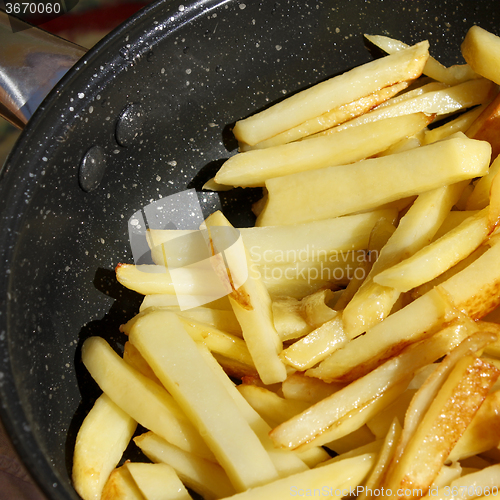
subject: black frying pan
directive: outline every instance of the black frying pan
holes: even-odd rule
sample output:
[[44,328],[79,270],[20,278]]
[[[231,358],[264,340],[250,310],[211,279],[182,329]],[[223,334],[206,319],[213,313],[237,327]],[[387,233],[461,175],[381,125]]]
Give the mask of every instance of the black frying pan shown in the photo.
[[[204,212],[222,207],[234,224],[252,224],[249,206],[260,194],[254,190],[236,190],[219,195],[201,192],[201,185],[213,175],[223,160],[236,152],[230,132],[231,123],[293,92],[369,60],[372,56],[365,46],[362,33],[387,34],[409,43],[429,38],[432,52],[445,64],[461,63],[459,45],[472,23],[500,35],[500,11],[497,1],[357,0],[306,1],[202,0],[183,4],[166,0],[147,7],[91,50],[62,80],[34,114],[3,169],[0,181],[0,253],[3,266],[0,276],[0,375],[1,417],[24,463],[50,499],[78,499],[70,483],[71,458],[76,431],[98,391],[80,363],[79,345],[90,335],[101,334],[119,346],[118,326],[136,312],[140,298],[117,285],[112,272],[118,262],[133,262],[128,240],[127,220],[135,211],[160,197],[191,187],[197,188]],[[98,166],[93,175],[78,179],[83,159],[95,158]]]

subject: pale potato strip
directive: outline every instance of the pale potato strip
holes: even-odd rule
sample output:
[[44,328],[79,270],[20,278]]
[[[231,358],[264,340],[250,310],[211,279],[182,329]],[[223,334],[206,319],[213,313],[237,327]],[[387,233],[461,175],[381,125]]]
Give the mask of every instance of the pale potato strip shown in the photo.
[[[241,413],[259,438],[262,444],[267,451],[281,478],[307,469],[306,462],[310,460],[325,459],[324,450],[318,447],[312,448],[305,454],[275,448],[269,436],[271,428],[265,421],[248,403],[239,392],[236,388],[234,384],[216,361],[213,356],[203,344],[198,344],[198,348],[205,361],[210,367],[223,385]],[[304,461],[301,457],[306,454]]]
[[306,376],[300,372],[294,372],[296,373],[289,374],[286,380],[282,382],[282,392],[285,398],[288,399],[304,401],[311,404],[316,403],[342,388],[345,384],[326,383],[321,380]]
[[[180,320],[175,314],[159,310],[155,310],[143,316],[133,324],[128,338],[138,349],[161,381],[205,440],[238,492],[276,479],[278,474],[269,456],[219,380],[201,356],[195,343],[185,330]],[[240,453],[243,446],[246,453]],[[196,371],[192,370],[191,366],[196,366]]]
[[[286,377],[286,369],[278,355],[282,348],[282,344],[273,322],[272,315],[272,301],[268,291],[259,273],[255,268],[254,264],[246,247],[242,244],[242,265],[247,267],[247,278],[241,286],[237,287],[232,281],[235,274],[234,267],[229,263],[229,273],[232,291],[229,295],[229,299],[236,317],[241,326],[244,339],[260,377],[265,384],[269,384],[283,381]],[[212,236],[210,236],[214,254],[221,243],[216,238],[218,228],[232,227],[228,220],[223,216],[221,212],[217,211],[207,218],[205,222]],[[227,260],[228,256],[227,251],[223,253]],[[225,272],[226,263],[222,263]]]
[[[144,310],[148,307],[177,307],[180,311],[179,302],[176,295],[168,294],[153,294],[151,295],[145,295],[140,307],[140,311]],[[227,297],[223,297],[221,298],[204,304],[204,307],[209,307],[216,310],[229,311],[233,312]],[[181,303],[186,303],[186,299],[181,296]],[[201,298],[199,302],[202,302]]]
[[290,224],[334,217],[377,207],[385,203],[486,174],[490,162],[491,147],[488,143],[458,137],[397,154],[362,161],[352,165],[339,166],[294,174],[269,180],[265,183],[268,190],[268,200],[256,223],[260,226]]
[[381,89],[371,94],[350,103],[335,108],[270,138],[252,146],[241,143],[240,148],[241,151],[256,149],[261,149],[288,143],[298,140],[330,128],[361,115],[379,105],[408,87],[409,82],[401,82]]
[[78,432],[73,453],[72,479],[74,487],[83,500],[99,500],[103,489],[112,471],[118,464],[135,431],[137,424],[135,420],[113,403],[106,394],[102,394],[96,401],[82,423]]
[[180,480],[175,470],[170,465],[163,463],[151,463],[127,462],[125,465],[146,500],[193,500]]
[[466,210],[477,210],[485,208],[489,204],[490,198],[490,192],[493,181],[500,169],[500,155],[491,163],[488,173],[479,179],[476,183],[473,190],[468,199],[466,205]]
[[322,491],[330,497],[339,499],[350,494],[354,494],[373,466],[377,453],[368,453],[366,454],[336,462],[287,477],[266,485],[255,488],[233,496],[231,500],[273,500],[295,496],[312,496],[314,491]]
[[358,500],[366,500],[377,496],[375,493],[378,488],[383,477],[383,474],[391,460],[394,453],[397,442],[401,433],[401,426],[397,419],[394,419],[390,425],[377,459],[376,463],[366,481],[363,489],[358,496]]
[[419,195],[407,212],[401,219],[396,229],[385,245],[381,249],[377,258],[366,278],[345,308],[343,315],[343,321],[346,333],[349,338],[354,338],[379,322],[389,315],[400,294],[400,290],[393,286],[378,282],[377,277],[381,273],[426,247],[440,227],[451,209],[461,195],[467,181],[442,187]]
[[206,500],[213,500],[234,494],[235,491],[222,467],[216,463],[205,460],[200,457],[180,449],[164,440],[152,432],[147,432],[134,438],[134,441],[144,454],[154,463],[165,463],[173,467],[176,472],[185,485],[203,496]]
[[448,137],[455,133],[460,132],[465,133],[485,108],[485,105],[480,105],[462,114],[456,118],[438,127],[425,131],[422,142],[422,145],[433,143]]
[[236,123],[233,132],[237,139],[241,142],[253,145],[341,105],[349,103],[383,88],[396,83],[417,78],[420,74],[428,57],[428,42],[421,42],[407,50],[401,51],[396,54],[372,61],[291,96],[267,109]]
[[392,266],[380,272],[373,278],[376,283],[382,286],[395,288],[398,292],[405,292],[433,279],[459,262],[472,253],[488,236],[492,229],[489,223],[489,209],[487,208],[469,218],[437,240],[431,243],[403,261]]
[[214,460],[213,455],[197,431],[184,414],[172,397],[164,388],[136,370],[125,362],[109,345],[102,337],[89,337],[82,346],[82,360],[91,375],[104,392],[113,402],[140,424],[156,433],[181,448],[209,459]]
[[288,400],[283,398],[266,388],[243,383],[237,386],[237,389],[251,406],[273,428],[309,407],[309,403],[296,400]]
[[[454,85],[472,79],[479,77],[468,64],[454,65],[450,67],[445,67],[430,55],[423,70],[424,74],[436,80],[450,85]],[[395,39],[380,35],[369,35],[365,34],[365,38],[386,52],[390,54],[409,47],[407,44]]]
[[462,55],[471,68],[477,73],[486,78],[500,85],[500,38],[478,26],[472,26],[467,33],[465,38],[461,46]]
[[303,141],[294,142],[269,148],[244,152],[234,155],[225,162],[215,176],[215,180],[220,184],[242,187],[253,187],[264,186],[266,180],[285,175],[327,167],[352,163],[374,155],[386,149],[393,144],[407,137],[415,135],[426,127],[433,120],[433,116],[422,113],[415,113],[390,118],[346,129],[335,134],[316,137]]

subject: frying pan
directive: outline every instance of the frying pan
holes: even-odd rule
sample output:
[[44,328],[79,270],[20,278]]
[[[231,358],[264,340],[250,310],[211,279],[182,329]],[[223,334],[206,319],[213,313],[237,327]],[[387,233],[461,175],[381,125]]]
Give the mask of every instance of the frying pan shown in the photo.
[[[251,225],[250,204],[261,195],[258,191],[240,189],[219,194],[202,192],[201,187],[237,149],[230,132],[232,123],[298,90],[370,60],[374,55],[364,46],[363,33],[386,34],[410,43],[429,38],[432,53],[445,64],[461,63],[459,45],[469,27],[475,23],[500,36],[500,10],[496,1],[407,0],[391,1],[338,0],[310,1],[202,0],[181,4],[166,0],[149,5],[94,47],[67,73],[34,113],[2,170],[0,181],[0,255],[3,266],[0,275],[0,376],[1,418],[20,456],[46,496],[54,500],[77,499],[70,480],[72,449],[78,427],[99,391],[80,363],[80,345],[89,335],[102,335],[118,348],[123,341],[117,327],[136,313],[141,297],[125,290],[114,281],[113,270],[118,262],[132,262],[126,222],[133,213],[150,202],[188,188],[196,188],[204,214],[221,207],[235,225]],[[85,176],[85,164],[97,167]]]

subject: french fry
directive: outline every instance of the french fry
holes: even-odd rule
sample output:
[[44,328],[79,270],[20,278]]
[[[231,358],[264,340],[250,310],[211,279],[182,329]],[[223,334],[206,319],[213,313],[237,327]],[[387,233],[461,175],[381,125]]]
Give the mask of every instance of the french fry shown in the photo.
[[462,55],[471,68],[477,73],[500,85],[500,38],[478,26],[472,26],[467,33],[461,47]]
[[392,490],[394,498],[412,498],[416,490],[427,491],[455,444],[467,428],[487,394],[489,389],[500,373],[497,369],[473,356],[466,356],[458,361],[432,402],[415,432],[406,444],[403,451],[389,467],[387,476],[384,482],[386,488]]
[[337,312],[334,318],[326,322],[308,334],[285,349],[280,354],[280,358],[288,365],[300,371],[304,371],[312,367],[324,359],[331,353],[340,348],[348,342],[348,338],[344,331],[342,319],[342,314]]
[[434,116],[435,121],[460,111],[479,105],[487,104],[496,94],[497,88],[491,81],[482,78],[477,80],[471,80],[448,88],[435,90],[407,99],[401,99],[395,98],[395,102],[388,101],[370,112],[330,129],[310,137],[310,139],[339,133],[344,130],[385,119],[417,113],[425,113]]
[[432,129],[425,130],[422,141],[422,145],[430,144],[446,138],[458,132],[465,133],[486,107],[486,105],[480,105],[461,114],[456,118],[450,121],[448,121],[444,124]]
[[[315,260],[326,260],[330,255],[338,253],[364,249],[368,243],[368,235],[379,219],[384,218],[394,223],[398,215],[396,209],[381,209],[366,213],[295,225],[291,227],[260,227],[238,228],[244,243],[248,249],[253,260],[257,265],[300,261]],[[167,241],[175,239],[176,230],[149,230],[149,240],[155,245],[151,248],[153,261],[158,265],[167,265],[163,244]],[[198,250],[193,249],[194,241],[185,247],[167,247],[171,253],[182,250],[182,254],[168,255],[181,265],[193,259],[193,253]]]
[[126,466],[133,479],[146,500],[192,500],[192,498],[172,467],[167,464],[161,463],[152,464],[152,463],[127,462]]
[[[469,65],[465,64],[446,67],[437,61],[434,57],[430,56],[427,61],[422,73],[436,80],[451,85],[455,85],[471,79],[478,78],[478,76]],[[395,39],[380,35],[365,35],[369,41],[389,54],[408,48],[408,45]]]
[[135,431],[137,423],[110,400],[104,393],[96,401],[93,407],[85,418],[78,432],[73,455],[72,480],[76,490],[83,500],[99,500],[105,485],[111,473],[118,464]]
[[[180,301],[177,299],[177,295],[169,294],[152,294],[150,295],[145,295],[140,307],[140,311],[142,311],[149,307],[175,307],[179,308],[179,302],[186,303],[187,299],[183,296]],[[226,296],[205,304],[205,307],[209,307],[216,310],[222,310],[231,311],[232,309]]]
[[401,425],[395,418],[392,422],[386,435],[375,465],[366,481],[365,486],[358,497],[358,500],[365,500],[377,496],[374,492],[379,491],[379,487],[384,473],[394,454],[397,442],[401,433]]
[[500,391],[495,391],[487,396],[472,421],[451,451],[448,460],[453,462],[476,455],[498,446],[500,443],[500,416],[499,412],[500,408]]
[[445,234],[444,236],[423,248],[403,261],[392,266],[378,273],[373,279],[379,285],[393,288],[400,292],[406,292],[438,276],[455,265],[473,252],[486,239],[493,229],[489,220],[489,207],[463,221],[459,226]]
[[[324,399],[295,417],[275,428],[271,434],[272,439],[278,446],[296,448],[307,443],[324,444],[332,429],[338,429],[340,421],[347,418],[355,420],[363,409],[394,388],[395,397],[387,398],[384,405],[378,411],[389,404],[405,390],[413,374],[417,369],[430,363],[441,357],[461,342],[468,331],[460,326],[446,328],[432,337],[406,349],[398,356],[387,361],[381,366]],[[308,370],[307,374],[311,376],[318,376],[324,380],[329,381],[320,368]]]
[[488,105],[466,131],[467,136],[473,138],[486,141],[490,143],[492,147],[492,159],[495,159],[500,153],[500,141],[498,138],[500,130],[500,94],[498,94],[496,98]]
[[136,421],[148,429],[156,432],[170,442],[186,450],[213,460],[213,455],[197,431],[182,412],[178,405],[164,388],[143,375],[125,362],[109,345],[105,340],[99,337],[89,337],[82,346],[82,361],[94,379],[113,402]]
[[[266,384],[280,382],[286,378],[286,368],[278,356],[282,348],[282,343],[274,326],[272,315],[272,306],[271,298],[260,277],[253,267],[253,263],[247,250],[243,248],[243,260],[248,269],[248,278],[242,286],[237,289],[231,282],[232,290],[229,297],[235,315],[242,328],[243,336],[260,377]],[[233,227],[220,212],[216,212],[206,219],[206,224],[211,233],[212,247],[216,250],[220,242],[215,240],[214,227]],[[230,266],[232,277],[235,273]]]
[[275,147],[244,152],[233,156],[224,163],[217,173],[215,179],[220,184],[242,187],[253,187],[264,186],[266,181],[272,178],[299,172],[352,163],[374,155],[386,149],[393,144],[406,137],[415,135],[432,122],[434,116],[422,113],[415,113],[364,124],[357,127],[349,128],[334,134],[315,137],[307,140],[289,143]]
[[231,495],[235,493],[235,489],[230,482],[227,475],[219,464],[206,460],[198,456],[180,449],[164,440],[152,432],[147,432],[134,438],[134,441],[144,454],[154,463],[164,463],[171,466],[185,485],[198,493],[208,500],[213,500]]
[[292,297],[276,297],[272,303],[273,322],[280,338],[283,341],[299,338],[310,332],[314,329],[305,319],[302,313],[303,308],[300,300]]
[[240,146],[240,151],[245,151],[255,149],[261,149],[288,143],[302,139],[306,137],[333,127],[339,124],[359,116],[381,104],[408,87],[409,82],[401,82],[381,89],[371,94],[349,103],[337,107],[274,136],[268,139],[251,146],[241,143]]
[[279,498],[285,498],[290,495],[311,496],[316,491],[321,491],[333,498],[340,498],[356,492],[357,488],[363,481],[373,466],[376,456],[375,452],[366,454],[336,462],[287,477],[266,485],[255,488],[233,496],[231,500],[275,500]]
[[[269,456],[223,386],[199,353],[195,343],[185,330],[180,320],[175,314],[159,310],[155,310],[143,316],[133,325],[129,335],[130,340],[139,350],[167,389],[206,441],[238,492],[276,479],[278,475]],[[196,366],[197,370],[193,373],[192,366]],[[243,446],[245,453],[240,453]]]
[[205,361],[210,367],[227,391],[229,395],[260,440],[273,462],[281,478],[307,469],[306,462],[314,461],[318,459],[324,460],[324,450],[318,447],[312,448],[305,453],[296,453],[285,450],[275,449],[269,435],[271,428],[257,412],[252,408],[235,387],[233,382],[229,379],[212,355],[204,346],[198,344],[199,350]]
[[419,195],[400,221],[397,228],[384,246],[380,249],[378,257],[364,281],[345,308],[343,315],[343,321],[346,332],[349,338],[354,338],[384,319],[391,311],[401,291],[391,284],[382,283],[376,278],[388,269],[425,248],[443,222],[452,207],[457,201],[465,186],[463,182],[432,190]]
[[319,379],[305,376],[303,373],[295,372],[296,373],[289,374],[286,380],[282,382],[282,393],[286,399],[297,400],[313,404],[329,396],[333,393],[344,387],[344,384],[326,383]]
[[295,415],[302,412],[310,405],[306,402],[295,400],[287,400],[279,396],[275,393],[265,388],[247,384],[240,384],[237,388],[238,390],[248,402],[271,427],[275,427]]
[[239,141],[252,145],[274,136],[286,130],[302,123],[340,105],[346,104],[393,84],[417,78],[420,74],[428,57],[428,42],[421,42],[406,50],[368,63],[294,95],[257,114],[237,122],[233,130],[234,135]]
[[131,475],[126,465],[124,465],[113,470],[108,479],[100,497],[101,500],[145,500],[140,490]]
[[474,189],[467,200],[466,209],[469,210],[479,210],[484,208],[490,203],[490,191],[492,186],[493,180],[498,172],[500,171],[500,158],[497,157],[492,163],[487,174],[479,179],[475,185]]
[[[464,138],[454,138],[401,153],[384,157],[365,160],[352,165],[339,166],[295,174],[268,180],[266,184],[268,195],[267,203],[257,220],[257,225],[261,226],[298,223],[338,216],[378,207],[385,203],[457,182],[486,174],[490,162],[491,146],[487,143]],[[308,206],[310,210],[304,211],[303,206]]]

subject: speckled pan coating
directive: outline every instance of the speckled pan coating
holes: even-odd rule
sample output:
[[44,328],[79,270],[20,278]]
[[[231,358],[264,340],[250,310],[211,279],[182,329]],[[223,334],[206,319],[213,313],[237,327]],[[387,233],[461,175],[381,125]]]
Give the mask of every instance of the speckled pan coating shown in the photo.
[[[77,499],[69,478],[72,450],[76,432],[97,390],[80,363],[80,346],[87,336],[99,333],[119,345],[118,325],[138,311],[139,297],[114,284],[113,267],[121,261],[132,262],[128,241],[127,220],[134,212],[151,201],[188,187],[200,188],[213,175],[222,161],[237,151],[229,130],[233,122],[295,91],[369,60],[371,56],[364,43],[363,33],[386,34],[410,43],[429,38],[432,52],[445,64],[460,62],[459,44],[469,27],[476,23],[500,36],[500,11],[496,1],[341,0],[309,1],[208,0],[182,4],[170,1],[153,4],[90,51],[56,88],[33,117],[6,164],[0,178],[0,255],[3,266],[0,272],[0,378],[1,416],[24,462],[50,499]],[[221,194],[199,193],[205,213],[222,206],[234,224],[252,224],[249,205],[260,196],[259,190],[237,190]],[[83,159],[97,159],[96,171],[82,176],[78,170]]]

